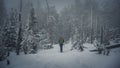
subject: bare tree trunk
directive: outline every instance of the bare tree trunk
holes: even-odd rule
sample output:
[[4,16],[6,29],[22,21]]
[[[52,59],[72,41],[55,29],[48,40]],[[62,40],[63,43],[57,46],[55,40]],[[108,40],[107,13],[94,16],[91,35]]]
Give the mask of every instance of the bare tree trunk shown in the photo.
[[91,41],[91,45],[93,42],[93,10],[91,5],[91,35],[90,37]]
[[19,17],[19,27],[18,34],[17,43],[16,50],[16,54],[19,55],[20,54],[20,50],[21,44],[20,44],[22,40],[21,32],[22,30],[22,23],[21,19],[22,13],[22,0],[20,0],[20,4]]
[[17,41],[17,46],[16,51],[17,55],[21,54],[19,53],[20,51],[22,38],[21,33],[22,35],[21,31],[22,31],[21,25],[23,24],[20,24],[19,29]]
[[96,39],[98,42],[98,19],[97,21],[98,18],[96,14]]

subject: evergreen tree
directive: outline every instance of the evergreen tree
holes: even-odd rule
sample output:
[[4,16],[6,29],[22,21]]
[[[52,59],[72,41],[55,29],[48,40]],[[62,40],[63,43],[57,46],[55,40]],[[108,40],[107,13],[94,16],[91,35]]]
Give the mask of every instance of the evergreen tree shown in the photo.
[[39,40],[39,47],[43,49],[48,49],[52,48],[52,46],[49,36],[50,36],[45,29],[41,29],[39,33],[38,32]]
[[23,50],[25,54],[28,53],[37,53],[38,48],[39,49],[42,49],[47,48],[47,49],[52,47],[50,43],[49,45],[50,41],[49,38],[49,34],[47,32],[44,28],[38,29],[39,28],[38,24],[39,24],[35,15],[35,10],[33,7],[30,11],[28,22],[27,24],[26,22],[26,27],[24,32],[25,32],[24,38],[25,37],[22,42],[23,48]]
[[16,48],[17,36],[17,31],[16,26],[17,28],[17,23],[19,21],[17,21],[15,12],[12,7],[10,15],[10,22],[9,20],[10,24],[8,27],[9,27],[7,33],[6,33],[8,37],[7,40],[8,44],[7,42],[7,47],[11,47],[12,49],[12,50]]

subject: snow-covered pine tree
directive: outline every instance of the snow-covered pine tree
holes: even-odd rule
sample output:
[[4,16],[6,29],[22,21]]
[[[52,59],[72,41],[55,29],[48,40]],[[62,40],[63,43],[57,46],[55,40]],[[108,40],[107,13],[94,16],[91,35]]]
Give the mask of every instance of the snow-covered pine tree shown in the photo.
[[39,48],[42,49],[40,48],[44,49],[48,49],[52,48],[52,44],[49,42],[51,42],[49,36],[50,36],[45,29],[41,29],[37,36],[39,36]]
[[[84,32],[83,25],[84,21],[83,21],[85,13],[84,12],[85,8],[84,7],[83,8],[84,4],[83,5],[81,0],[75,0],[75,7],[74,5],[75,9],[75,13],[76,11],[75,15],[76,19],[75,20],[75,27],[77,27],[73,30],[75,30],[75,36],[78,36],[76,38],[76,42],[74,44],[77,48],[78,49],[82,51],[83,51],[83,44],[84,42],[83,37],[84,39],[83,34],[83,30]],[[80,14],[82,15],[79,15]]]
[[39,41],[38,43],[35,36],[38,32],[38,25],[37,18],[35,16],[35,9],[33,7],[33,5],[30,11],[29,22],[29,27],[28,32],[29,34],[28,39],[28,43],[30,47],[31,51],[30,53],[36,53],[37,52],[37,48]]
[[7,56],[9,56],[9,52],[15,50],[16,48],[17,34],[17,27],[16,29],[17,25],[17,20],[16,16],[17,18],[16,14],[16,10],[15,12],[12,8],[11,11],[9,19],[7,16],[6,23],[4,26],[3,33],[3,38],[4,36],[3,40],[3,44],[5,48],[5,52],[7,52]]
[[23,50],[25,54],[28,53],[37,53],[37,50],[40,49],[45,49],[43,48],[47,49],[52,47],[50,43],[49,36],[47,32],[44,28],[39,29],[38,23],[39,24],[35,15],[35,9],[32,7],[30,11],[28,21],[27,22],[29,23],[26,23],[26,28],[24,29],[25,35],[24,33],[24,38],[22,42],[23,48]]
[[6,13],[5,5],[4,0],[0,0],[0,60],[1,62],[4,58],[5,60],[5,50],[4,46],[5,48],[4,43],[4,37],[6,36],[4,34],[5,30],[4,32],[5,27]]
[[20,53],[21,46],[22,38],[22,7],[23,3],[22,5],[22,0],[20,0],[19,9],[19,13],[17,18],[15,18],[19,21],[17,34],[17,38],[16,51],[16,55],[19,55]]
[[8,35],[7,43],[8,41],[7,47],[10,47],[12,49],[10,50],[16,49],[16,45],[17,37],[17,31],[16,26],[17,28],[17,22],[18,22],[16,18],[16,15],[14,9],[12,7],[10,15],[10,22],[9,20],[10,24],[9,28],[8,31],[7,35],[8,33],[7,37]]

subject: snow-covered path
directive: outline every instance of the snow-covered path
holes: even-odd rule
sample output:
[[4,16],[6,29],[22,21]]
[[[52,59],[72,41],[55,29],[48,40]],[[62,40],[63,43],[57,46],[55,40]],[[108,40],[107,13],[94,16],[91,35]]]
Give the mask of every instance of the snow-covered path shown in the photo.
[[84,50],[86,51],[81,52],[76,50],[70,51],[71,45],[71,43],[69,43],[64,46],[64,53],[60,53],[59,51],[59,47],[58,45],[54,45],[54,48],[52,49],[41,51],[40,51],[36,54],[23,55],[17,56],[13,54],[9,57],[11,64],[8,66],[4,65],[5,61],[4,62],[0,62],[0,68],[119,68],[118,65],[120,62],[119,58],[120,54],[120,53],[111,53],[110,56],[99,55],[94,53],[89,52],[90,49],[94,47],[93,46],[89,44],[85,44],[84,46],[88,47]]

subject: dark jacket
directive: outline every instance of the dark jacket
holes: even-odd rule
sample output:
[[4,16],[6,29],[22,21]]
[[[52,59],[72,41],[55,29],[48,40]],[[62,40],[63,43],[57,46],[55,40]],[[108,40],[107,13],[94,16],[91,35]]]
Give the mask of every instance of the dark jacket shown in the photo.
[[63,45],[64,41],[64,39],[62,38],[59,39],[59,44],[62,45]]

